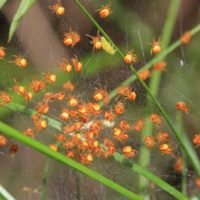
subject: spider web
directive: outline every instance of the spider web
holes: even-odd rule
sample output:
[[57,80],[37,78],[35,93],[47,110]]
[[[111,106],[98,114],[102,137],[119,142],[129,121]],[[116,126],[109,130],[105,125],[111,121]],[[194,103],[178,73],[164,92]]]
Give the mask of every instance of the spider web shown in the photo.
[[[0,61],[1,78],[0,85],[0,90],[7,90],[14,86],[13,76],[20,83],[29,82],[33,75],[38,75],[42,78],[41,73],[54,72],[62,75],[62,80],[47,90],[54,93],[62,90],[62,84],[70,79],[75,85],[75,90],[73,94],[83,101],[93,101],[93,95],[99,84],[110,92],[133,74],[117,54],[111,56],[102,50],[92,51],[93,47],[88,41],[92,40],[85,35],[97,36],[97,29],[77,5],[72,1],[61,1],[66,10],[65,15],[58,17],[47,7],[57,2],[52,0],[40,0],[36,1],[21,21],[10,44],[6,44],[8,35],[9,25],[21,1],[7,1],[0,14],[0,46],[6,47],[6,57]],[[103,0],[99,1],[89,0],[82,0],[81,3],[124,54],[134,48],[140,61],[132,65],[137,71],[154,57],[150,53],[151,46],[147,43],[152,43],[152,39],[161,35],[163,30],[163,25],[167,16],[168,7],[170,2],[155,0],[113,1],[110,9],[115,12],[106,18],[100,18],[98,12],[93,12],[110,1]],[[166,58],[167,66],[167,71],[163,73],[162,79],[159,88],[158,100],[175,125],[176,102],[182,101],[191,106],[191,114],[183,114],[184,128],[191,141],[195,134],[198,134],[200,117],[199,106],[200,93],[199,88],[199,53],[198,42],[200,35],[198,32],[188,45],[181,45]],[[0,170],[1,184],[17,199],[40,199],[43,175],[47,157],[39,152],[9,137],[10,143],[4,147],[0,146]],[[63,199],[68,200],[83,199],[101,199],[112,200],[121,199],[125,200],[129,198],[81,173],[51,158],[47,181],[46,199]],[[86,166],[133,192],[138,194],[138,174],[125,166],[110,158],[95,157],[93,163]],[[177,189],[181,191],[181,174],[174,171],[175,159],[171,156],[166,157],[160,154],[159,148],[152,148],[148,170]],[[199,8],[199,0],[185,0],[181,5],[173,33],[171,43],[177,40],[186,30],[190,30],[200,22]],[[147,92],[137,80],[130,85],[137,95],[136,101],[126,104],[125,112],[114,121],[115,128],[121,120],[133,124],[145,115],[146,101]],[[1,120],[19,131],[29,128],[35,129],[32,119],[18,113],[6,110],[7,114],[1,115]],[[83,71],[68,74],[58,69],[58,61],[61,62],[63,58],[70,60],[76,54],[83,64]],[[195,182],[197,175],[189,161],[187,161],[187,195],[191,197],[200,191]],[[117,151],[121,154],[124,146],[131,145],[134,149],[140,150],[142,133],[131,130],[129,134],[129,139],[123,143],[117,142]],[[157,186],[150,184],[145,193],[148,199],[172,199],[176,198]],[[59,133],[49,126],[48,128],[35,134],[35,139],[46,145],[56,143],[54,132]],[[69,32],[70,27],[81,35],[81,41],[72,48],[63,44],[63,32]],[[47,115],[59,121],[62,106],[68,106],[68,99],[57,101],[50,104],[50,109]],[[181,155],[180,145],[164,119],[160,130],[167,132],[175,150],[175,155]],[[12,55],[20,54],[28,60],[28,65],[23,71],[19,68],[8,62]],[[8,152],[12,141],[20,147],[13,160]],[[107,126],[102,132],[100,143],[106,137],[112,138],[112,127]],[[25,105],[32,108],[43,98],[46,91],[42,91],[40,96],[36,95],[32,102]],[[114,109],[115,98],[104,110]],[[139,155],[131,159],[138,164]],[[153,133],[158,133],[158,129],[154,126]],[[155,113],[160,114],[158,109],[155,105]],[[23,191],[25,187],[30,188],[29,192]],[[199,146],[196,150],[200,157]],[[18,96],[17,101],[23,100]],[[149,85],[149,78],[145,82]],[[98,119],[104,118],[102,114]],[[67,96],[70,92],[65,92]],[[64,152],[62,147],[60,152]],[[177,130],[181,127],[176,126]]]

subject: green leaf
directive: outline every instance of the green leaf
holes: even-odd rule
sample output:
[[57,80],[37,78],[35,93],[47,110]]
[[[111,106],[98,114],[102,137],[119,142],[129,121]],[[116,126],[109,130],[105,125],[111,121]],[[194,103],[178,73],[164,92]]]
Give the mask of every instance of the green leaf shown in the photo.
[[0,3],[0,11],[3,6],[7,1],[8,0],[1,0]]
[[22,0],[18,9],[14,16],[13,21],[12,19],[11,25],[9,30],[8,43],[10,42],[15,31],[21,19],[26,13],[33,4],[36,1],[34,0]]

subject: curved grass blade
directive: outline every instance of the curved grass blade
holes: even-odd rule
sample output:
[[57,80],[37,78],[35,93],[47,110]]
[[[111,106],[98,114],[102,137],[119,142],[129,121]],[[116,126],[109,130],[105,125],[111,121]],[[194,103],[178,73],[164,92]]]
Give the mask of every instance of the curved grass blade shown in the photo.
[[130,198],[136,200],[142,200],[142,198],[133,193],[119,185],[99,174],[90,169],[71,159],[67,157],[62,154],[51,149],[45,145],[29,137],[24,135],[20,132],[2,122],[0,122],[0,131],[21,142],[41,152],[42,153],[55,159],[62,163],[71,167],[94,179],[113,189]]
[[[9,200],[15,200],[15,199],[12,195],[7,192],[7,190],[4,190],[6,189],[1,186],[3,185],[0,185],[0,196],[2,196],[4,199]],[[0,198],[1,198],[2,197],[0,197]]]
[[7,1],[8,0],[1,0],[0,3],[0,11],[3,6]]
[[[167,47],[168,47],[172,33],[173,33],[174,25],[176,21],[178,13],[180,6],[181,0],[173,0],[170,5],[169,8],[167,18],[165,22],[163,33],[161,39],[162,37],[162,47],[164,51]],[[146,111],[145,116],[146,122],[144,125],[142,133],[141,142],[142,144],[144,143],[143,138],[147,137],[148,136],[152,136],[153,125],[151,121],[149,119],[154,110],[154,107],[152,99],[148,94],[146,100],[147,101],[146,106]],[[160,83],[161,76],[163,72],[161,71],[155,71],[155,69],[152,76],[150,79],[150,86],[149,88],[154,97],[157,97],[158,91],[158,90]],[[140,160],[139,162],[141,167],[148,168],[150,161],[150,152],[152,151],[148,151],[144,146],[145,145],[140,145]],[[149,181],[142,176],[139,176],[139,187],[140,195],[144,194],[144,191],[148,188],[149,182]],[[165,58],[163,56],[162,62]]]
[[8,39],[8,43],[10,42],[15,31],[21,19],[26,13],[36,0],[21,0],[21,2],[17,11],[15,14],[10,26]]

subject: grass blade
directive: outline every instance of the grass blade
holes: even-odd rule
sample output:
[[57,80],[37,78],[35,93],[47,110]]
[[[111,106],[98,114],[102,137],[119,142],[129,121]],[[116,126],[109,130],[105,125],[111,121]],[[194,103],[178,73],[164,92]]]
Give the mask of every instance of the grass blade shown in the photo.
[[10,42],[15,31],[21,19],[26,13],[33,4],[36,1],[34,0],[21,0],[20,6],[19,7],[16,13],[15,14],[10,26],[8,39],[8,43]]
[[0,5],[0,11],[3,6],[7,1],[8,0],[1,0]]

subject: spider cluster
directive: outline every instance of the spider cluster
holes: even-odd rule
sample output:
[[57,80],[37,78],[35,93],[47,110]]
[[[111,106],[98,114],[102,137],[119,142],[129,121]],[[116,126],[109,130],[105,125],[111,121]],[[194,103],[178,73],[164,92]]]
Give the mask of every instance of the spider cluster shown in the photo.
[[[94,101],[84,101],[70,92],[75,90],[75,85],[69,81],[63,83],[63,90],[69,91],[68,96],[62,91],[55,93],[47,92],[42,100],[37,103],[34,109],[37,113],[32,115],[32,120],[37,131],[47,128],[47,123],[45,119],[42,115],[48,113],[49,109],[49,104],[54,101],[68,99],[68,105],[63,106],[60,112],[60,121],[67,123],[62,128],[62,132],[58,134],[55,133],[55,140],[60,142],[62,147],[52,144],[48,144],[49,148],[55,151],[59,151],[63,153],[62,148],[69,159],[75,159],[83,164],[90,164],[95,157],[101,156],[105,159],[115,154],[118,141],[122,143],[128,140],[132,131],[141,131],[146,120],[143,117],[134,123],[129,123],[123,119],[119,124],[112,129],[112,139],[102,136],[102,130],[107,129],[104,125],[104,119],[112,122],[116,120],[119,116],[125,112],[127,101],[134,101],[136,98],[136,94],[129,85],[124,85],[120,87],[116,88],[118,96],[116,97],[114,106],[109,105],[111,101],[108,91],[99,84],[99,87],[94,90],[93,97]],[[55,84],[56,80],[56,75],[49,73],[41,73],[45,76],[41,79],[34,77],[26,87],[22,86],[14,79],[15,85],[11,90],[18,93],[21,97],[25,97],[27,101],[32,100],[33,92],[37,93],[47,89],[47,84]],[[144,143],[148,149],[159,145],[160,154],[171,155],[176,159],[174,170],[178,172],[182,170],[182,162],[180,157],[174,155],[174,149],[171,143],[166,142],[169,137],[168,133],[160,130],[155,136],[148,135],[144,139]],[[85,35],[92,39],[89,43],[93,45],[93,50],[102,48],[110,54],[114,54],[116,50],[107,42],[105,38],[99,35],[99,29],[96,36]],[[78,43],[81,38],[77,31],[73,31],[70,27],[70,32],[64,33],[63,41],[65,45],[72,47]],[[133,48],[131,51],[127,51],[123,61],[127,64],[135,63],[139,61],[135,53]],[[122,150],[124,154],[125,159],[135,157],[139,152],[131,146],[124,146]],[[161,45],[162,43],[160,35],[157,42],[153,37],[153,43],[149,43],[152,47],[150,51],[156,54],[160,53],[162,49]],[[64,14],[65,8],[61,5],[61,1],[57,0],[56,4],[48,7],[59,16]],[[113,13],[110,9],[112,2],[109,5],[107,4],[98,10],[101,18],[105,18]],[[8,62],[13,63],[23,69],[27,64],[26,59],[20,56],[13,55],[16,60]],[[72,71],[72,67],[68,60],[63,59],[63,62],[58,64],[60,69],[68,73]],[[150,119],[159,130],[163,119],[155,113],[150,115]],[[75,55],[71,60],[77,72],[82,70],[82,63],[78,61],[78,57]],[[0,91],[0,99],[6,104],[11,102],[12,97],[5,92]],[[188,114],[191,112],[184,102],[177,102],[176,108]],[[152,75],[153,71],[146,69],[138,74],[141,79],[145,80]],[[163,61],[153,65],[153,68],[158,71],[162,70],[166,71],[167,63]],[[191,32],[186,32],[181,38],[182,43],[187,44],[190,40],[191,36]],[[20,132],[34,139],[34,130],[30,128]],[[9,151],[13,159],[18,149],[18,145],[12,144]],[[4,135],[0,134],[0,145],[4,146],[8,143],[8,139]],[[193,142],[197,148],[200,144],[200,134],[194,136]],[[0,60],[6,55],[4,47],[0,47]],[[106,110],[101,109],[97,102],[103,101]],[[100,138],[102,138],[104,146],[99,144]],[[200,182],[198,178],[195,183],[200,187]]]

